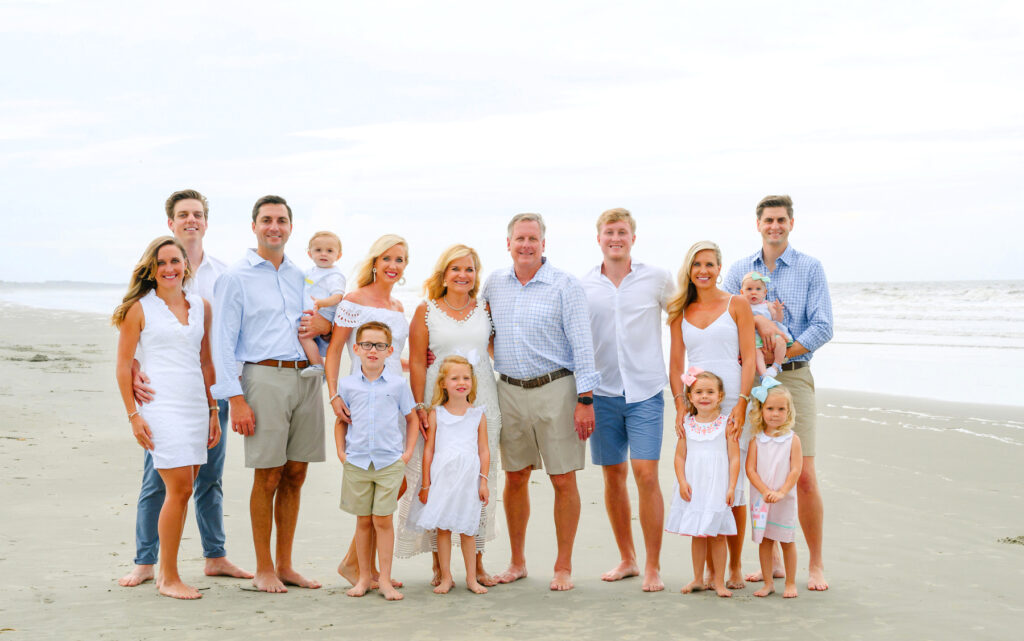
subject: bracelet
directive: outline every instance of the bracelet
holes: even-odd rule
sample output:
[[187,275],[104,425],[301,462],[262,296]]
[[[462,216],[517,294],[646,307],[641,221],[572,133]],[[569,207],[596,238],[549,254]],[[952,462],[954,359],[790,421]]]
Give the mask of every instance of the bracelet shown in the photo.
[[417,411],[421,410],[426,411],[427,407],[425,403],[421,402],[420,402],[415,405],[413,409]]
[[334,399],[339,398],[340,398],[340,394],[338,393],[336,393],[328,399],[328,403],[334,402],[333,401]]
[[679,393],[674,395],[673,398],[674,399],[679,398],[684,396],[684,393],[682,392]]
[[219,407],[215,405],[214,406],[210,406],[209,409],[211,412],[215,411],[219,411]]
[[489,481],[489,477],[486,475],[482,473],[480,473],[479,476],[484,479],[484,480]]
[[140,414],[140,410],[136,410],[128,415],[128,419],[130,423],[131,419]]
[[742,394],[737,395],[741,398],[742,398],[749,403],[750,401],[751,400],[749,395],[740,393]]
[[430,485],[425,485],[427,486],[421,486],[421,490],[426,490],[430,488]]

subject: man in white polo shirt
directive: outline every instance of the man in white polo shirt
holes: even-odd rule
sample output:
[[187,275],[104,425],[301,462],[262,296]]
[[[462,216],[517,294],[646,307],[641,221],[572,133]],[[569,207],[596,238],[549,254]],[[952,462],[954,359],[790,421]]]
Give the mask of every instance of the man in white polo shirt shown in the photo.
[[635,239],[636,224],[629,211],[619,208],[603,212],[597,222],[597,240],[604,257],[603,262],[581,278],[587,299],[594,345],[596,367],[601,376],[599,385],[594,391],[595,431],[591,441],[592,463],[602,466],[605,483],[605,504],[621,558],[617,566],[602,575],[604,581],[615,581],[640,574],[631,530],[631,509],[626,483],[628,473],[627,454],[631,461],[639,497],[639,515],[646,551],[642,590],[649,592],[663,591],[659,560],[664,522],[664,503],[658,480],[658,462],[661,450],[664,419],[663,391],[668,382],[662,346],[662,313],[673,290],[672,276],[665,270],[632,260],[631,249]]

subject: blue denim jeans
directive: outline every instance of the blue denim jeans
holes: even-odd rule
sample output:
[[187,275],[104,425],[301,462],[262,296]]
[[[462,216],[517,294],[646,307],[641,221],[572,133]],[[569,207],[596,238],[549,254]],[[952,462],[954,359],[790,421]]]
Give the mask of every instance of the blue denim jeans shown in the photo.
[[[204,558],[218,558],[226,556],[223,520],[223,500],[222,479],[226,448],[227,435],[224,431],[228,420],[228,402],[220,399],[218,416],[223,435],[217,446],[208,451],[208,462],[201,466],[193,488],[196,519],[202,543]],[[157,563],[159,547],[158,520],[165,496],[165,486],[158,472],[153,466],[152,457],[147,449],[144,455],[143,479],[137,506],[136,535],[136,556],[134,563],[138,565],[152,565]]]

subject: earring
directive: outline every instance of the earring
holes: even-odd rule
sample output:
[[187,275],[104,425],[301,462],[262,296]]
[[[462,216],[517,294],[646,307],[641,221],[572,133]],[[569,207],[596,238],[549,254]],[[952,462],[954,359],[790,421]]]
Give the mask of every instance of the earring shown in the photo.
[[406,282],[406,280],[404,276],[400,278],[397,284],[399,285],[397,286],[404,286],[404,285]]
[[721,285],[723,281],[723,279],[721,275],[718,276],[716,283],[717,285]]
[[375,267],[373,267],[371,271],[372,273],[374,283],[376,279],[376,273],[377,271]]

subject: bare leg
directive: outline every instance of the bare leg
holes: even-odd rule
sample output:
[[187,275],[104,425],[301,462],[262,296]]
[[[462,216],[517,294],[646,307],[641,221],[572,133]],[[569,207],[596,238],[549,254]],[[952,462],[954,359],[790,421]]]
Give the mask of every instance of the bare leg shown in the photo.
[[466,583],[469,590],[477,594],[484,594],[488,592],[487,588],[480,584],[477,579],[476,570],[477,558],[475,537],[467,535],[460,535],[461,549],[466,570]]
[[756,370],[759,376],[764,376],[765,372],[767,368],[764,356],[760,349],[755,350],[756,364]]
[[356,551],[356,565],[359,569],[357,578],[352,587],[345,594],[351,597],[363,597],[371,587],[370,557],[372,556],[371,541],[371,533],[373,529],[372,516],[357,516],[357,525],[354,540]]
[[765,578],[763,587],[754,592],[754,595],[758,597],[766,597],[774,592],[774,582],[772,572],[772,553],[775,546],[772,540],[765,538],[759,545],[759,558],[762,576],[767,577]]
[[513,472],[506,472],[506,481],[503,493],[503,501],[508,526],[511,552],[510,565],[506,571],[494,577],[500,583],[509,583],[527,577],[527,571],[525,557],[525,539],[526,529],[530,514],[530,506],[528,488],[531,468]]
[[160,569],[161,579],[158,583],[158,590],[162,595],[180,599],[197,599],[202,596],[194,587],[184,584],[178,573],[177,556],[189,500],[191,496],[195,475],[195,468],[191,466],[158,470],[166,488],[165,499],[158,519],[158,530],[160,542]]
[[575,472],[549,476],[555,492],[554,503],[554,516],[557,545],[557,555],[554,567],[554,575],[549,587],[554,591],[572,590],[574,586],[571,577],[573,544],[577,532],[581,509],[581,504]]
[[276,565],[277,576],[285,584],[310,589],[316,589],[322,587],[319,582],[305,578],[294,569],[292,554],[294,538],[300,505],[301,489],[305,479],[308,463],[287,460],[275,499],[275,521],[277,526]]
[[278,577],[275,569],[270,547],[270,542],[274,517],[274,499],[282,478],[284,466],[272,468],[255,469],[253,486],[250,498],[250,512],[254,545],[257,565],[253,585],[261,591],[274,593],[287,592],[287,589]]
[[299,341],[310,365],[322,365],[323,361],[320,354],[318,345],[314,339],[310,338],[304,339],[300,338]]
[[432,568],[433,576],[431,580],[431,585],[435,587],[441,584],[441,575],[439,555],[438,551],[434,550],[432,553]]
[[715,569],[714,576],[714,588],[719,597],[732,597],[732,592],[728,590],[725,584],[724,577],[726,564],[727,548],[726,538],[723,534],[713,538],[709,541],[709,545]]
[[620,563],[600,576],[603,581],[617,581],[627,577],[637,576],[640,572],[637,564],[631,524],[631,510],[626,483],[628,471],[626,461],[619,464],[602,466],[604,478],[604,491],[605,505],[614,537],[620,554]]
[[350,584],[355,585],[359,579],[359,568],[357,546],[357,539],[358,533],[354,534],[349,548],[340,563],[337,569],[338,574],[347,580]]
[[438,585],[432,590],[436,594],[445,594],[449,592],[454,584],[451,569],[451,531],[438,529],[437,532],[437,551],[438,567],[440,574]]
[[660,576],[660,555],[664,526],[664,500],[658,478],[658,460],[632,460],[633,473],[638,487],[639,507],[639,517],[645,545],[645,563],[642,590],[648,592],[656,592],[664,589],[664,584]]
[[379,564],[379,576],[378,581],[380,593],[389,601],[403,600],[404,596],[397,590],[391,579],[391,574],[394,545],[393,515],[379,516],[373,515],[373,527],[377,535],[377,553]]
[[[783,578],[785,574],[783,566],[782,557],[778,546],[773,546],[772,559],[772,577],[777,578]],[[763,573],[759,568],[756,572],[746,575],[745,580],[749,582],[759,582],[763,581]]]
[[786,572],[785,586],[783,596],[785,598],[796,598],[798,594],[795,578],[797,559],[797,551],[795,542],[781,543],[782,552],[784,557]]
[[774,353],[773,362],[777,369],[785,360],[787,348],[786,341],[782,336],[776,335],[774,343]]
[[798,500],[798,516],[805,539],[809,549],[809,572],[808,589],[814,591],[828,590],[829,585],[825,579],[822,552],[823,524],[823,504],[816,477],[816,471],[813,456],[804,456],[802,472],[797,484]]
[[[484,568],[482,559],[483,555],[483,551],[477,551],[476,556],[476,574],[477,582],[484,586],[489,587],[496,585],[497,583],[496,579],[489,574]],[[475,546],[475,540],[474,542],[474,548]]]
[[745,585],[742,572],[742,550],[744,542],[747,516],[747,506],[736,506],[732,508],[738,534],[726,537],[728,553],[729,577],[725,586],[730,589],[743,589]]
[[693,536],[691,543],[691,554],[694,576],[693,580],[681,589],[682,594],[705,590],[706,586],[703,577],[703,573],[707,556],[708,539],[705,537],[699,537]]

